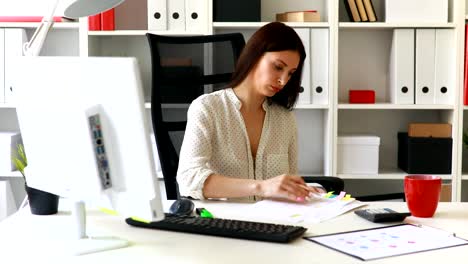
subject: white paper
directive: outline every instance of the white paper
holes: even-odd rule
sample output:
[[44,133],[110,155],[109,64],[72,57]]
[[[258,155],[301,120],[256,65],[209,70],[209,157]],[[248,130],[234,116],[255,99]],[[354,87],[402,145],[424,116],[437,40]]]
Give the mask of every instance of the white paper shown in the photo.
[[368,260],[417,252],[468,244],[468,241],[457,237],[452,234],[439,229],[428,227],[422,227],[406,224],[401,225],[342,233],[313,237],[308,237],[307,239],[358,258],[364,260]]
[[277,221],[297,223],[304,222],[317,223],[331,219],[351,210],[365,205],[366,204],[354,199],[346,200],[322,198],[315,198],[310,201],[303,203],[286,202],[269,200],[264,200],[256,203],[248,207],[250,216],[256,216]]

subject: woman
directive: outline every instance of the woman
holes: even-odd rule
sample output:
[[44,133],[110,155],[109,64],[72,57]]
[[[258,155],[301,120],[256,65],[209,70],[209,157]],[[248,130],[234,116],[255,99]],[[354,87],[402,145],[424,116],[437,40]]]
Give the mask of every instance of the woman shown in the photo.
[[272,22],[260,28],[248,41],[239,58],[229,88],[201,96],[192,102],[189,108],[187,126],[181,150],[177,179],[181,195],[199,199],[214,198],[252,198],[256,197],[286,199],[300,202],[305,200],[311,192],[320,192],[319,188],[308,187],[297,173],[297,135],[295,118],[292,109],[298,96],[303,65],[306,56],[303,44],[295,31],[290,27],[278,22]]

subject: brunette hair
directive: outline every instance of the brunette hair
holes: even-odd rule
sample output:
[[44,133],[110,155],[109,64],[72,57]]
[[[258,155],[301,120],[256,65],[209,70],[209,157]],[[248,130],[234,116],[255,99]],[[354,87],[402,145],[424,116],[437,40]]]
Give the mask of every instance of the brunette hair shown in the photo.
[[275,103],[288,109],[292,109],[296,102],[299,93],[301,89],[300,85],[303,66],[306,55],[303,43],[294,29],[280,22],[270,22],[256,31],[245,45],[237,62],[229,87],[235,87],[241,83],[247,77],[250,72],[256,65],[265,52],[272,52],[289,50],[298,52],[300,56],[299,64],[297,69],[292,75],[288,82],[281,91],[277,93],[272,97],[268,98],[270,104]]

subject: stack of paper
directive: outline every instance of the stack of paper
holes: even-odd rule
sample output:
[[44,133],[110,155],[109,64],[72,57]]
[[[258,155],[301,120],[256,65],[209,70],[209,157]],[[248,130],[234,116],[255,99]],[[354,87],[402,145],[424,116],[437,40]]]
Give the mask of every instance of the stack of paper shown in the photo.
[[308,202],[302,203],[285,202],[281,201],[265,200],[261,201],[249,206],[249,216],[260,216],[262,219],[267,218],[273,221],[290,222],[297,223],[302,222],[319,223],[333,218],[356,208],[366,205],[366,204],[352,198],[344,192],[341,192],[340,195],[333,195],[330,193],[319,196],[312,197]]

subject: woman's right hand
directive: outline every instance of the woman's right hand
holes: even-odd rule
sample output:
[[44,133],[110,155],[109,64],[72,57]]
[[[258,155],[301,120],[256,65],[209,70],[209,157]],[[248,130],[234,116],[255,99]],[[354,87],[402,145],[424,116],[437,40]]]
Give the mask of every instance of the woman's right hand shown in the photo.
[[262,181],[260,184],[260,196],[267,198],[280,198],[290,200],[290,201],[301,202],[305,201],[308,196],[310,191],[302,177],[294,175],[283,174],[267,180]]

